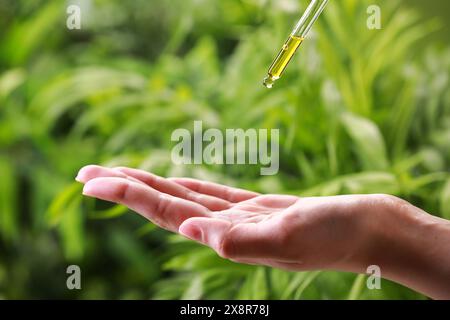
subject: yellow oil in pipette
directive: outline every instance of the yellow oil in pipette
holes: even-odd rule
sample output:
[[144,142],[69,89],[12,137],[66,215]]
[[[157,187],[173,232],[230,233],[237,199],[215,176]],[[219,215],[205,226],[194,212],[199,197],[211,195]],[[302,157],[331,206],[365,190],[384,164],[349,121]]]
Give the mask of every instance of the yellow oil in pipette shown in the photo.
[[268,73],[263,82],[264,86],[268,88],[272,88],[275,82],[280,78],[291,60],[315,22],[319,17],[323,11],[329,0],[311,0],[311,1],[305,12],[295,27],[288,39],[285,43],[273,62],[270,67]]
[[282,48],[278,55],[273,62],[269,69],[267,77],[264,80],[264,85],[268,88],[272,88],[275,81],[279,79],[304,39],[304,38],[291,35]]

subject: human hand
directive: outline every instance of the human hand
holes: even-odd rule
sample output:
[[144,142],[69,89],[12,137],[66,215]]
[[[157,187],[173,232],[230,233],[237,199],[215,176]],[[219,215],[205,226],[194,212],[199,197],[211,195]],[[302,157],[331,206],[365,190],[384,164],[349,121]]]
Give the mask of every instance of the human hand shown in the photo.
[[364,250],[371,238],[371,226],[364,217],[372,213],[375,202],[380,201],[381,196],[349,196],[300,198],[295,196],[277,195],[261,195],[257,193],[204,181],[182,178],[164,178],[139,170],[127,168],[108,168],[97,166],[88,166],[80,170],[76,180],[85,184],[83,194],[89,196],[125,205],[137,212],[161,227],[180,234],[209,246],[221,256],[237,262],[252,264],[259,264],[291,270],[333,269],[342,270],[360,270],[357,261],[363,259]]
[[139,170],[121,167],[112,169],[98,166],[88,166],[81,169],[76,179],[84,184],[83,195],[122,204],[139,213],[161,227],[180,234],[209,246],[224,258],[243,263],[265,265],[290,270],[309,270],[328,269],[364,273],[369,265],[375,264],[381,268],[383,277],[400,283],[435,298],[450,299],[450,222],[430,215],[405,201],[389,195],[357,195],[326,197],[301,197],[281,195],[261,195],[257,193],[204,181],[182,178],[164,178]]

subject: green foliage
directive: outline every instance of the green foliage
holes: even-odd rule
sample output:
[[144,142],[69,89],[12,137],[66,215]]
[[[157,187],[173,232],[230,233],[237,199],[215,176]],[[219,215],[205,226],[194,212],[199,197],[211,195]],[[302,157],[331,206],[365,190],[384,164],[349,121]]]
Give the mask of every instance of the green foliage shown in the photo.
[[[450,48],[424,40],[440,25],[434,21],[423,22],[417,12],[400,6],[398,1],[383,1],[383,30],[366,29],[366,9],[369,1],[341,0],[332,2],[275,89],[268,91],[260,85],[266,69],[307,1],[206,0],[136,1],[98,1],[92,1],[87,20],[81,31],[69,31],[65,28],[64,1],[15,1],[13,5],[0,0],[0,13],[5,15],[0,35],[0,296],[10,298],[75,297],[79,298],[294,299],[423,298],[405,288],[383,280],[382,290],[375,292],[365,289],[365,277],[331,272],[291,273],[273,269],[241,265],[220,259],[214,252],[156,228],[125,208],[82,198],[80,185],[72,182],[77,170],[85,164],[124,165],[142,168],[162,175],[195,177],[232,184],[262,192],[310,195],[332,195],[346,193],[388,193],[398,195],[435,214],[450,218],[450,93],[449,89]],[[204,126],[222,128],[279,128],[281,132],[281,167],[278,176],[261,178],[255,166],[174,166],[170,159],[172,130],[182,127],[192,128],[193,120],[203,120]],[[78,263],[83,271],[83,291],[70,293],[65,287],[65,268],[72,263]]]

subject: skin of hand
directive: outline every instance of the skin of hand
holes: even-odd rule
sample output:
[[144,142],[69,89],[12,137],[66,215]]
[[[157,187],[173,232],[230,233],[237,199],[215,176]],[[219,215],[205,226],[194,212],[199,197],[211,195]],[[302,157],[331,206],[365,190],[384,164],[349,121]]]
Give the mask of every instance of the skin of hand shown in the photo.
[[83,194],[92,197],[125,205],[164,229],[177,233],[211,247],[222,257],[240,263],[264,265],[294,271],[317,270],[335,270],[362,273],[371,265],[380,265],[383,277],[403,284],[434,298],[450,298],[450,222],[434,217],[398,198],[386,195],[356,195],[325,197],[301,197],[282,195],[265,195],[204,181],[186,178],[163,178],[144,171],[124,167],[112,168],[91,165],[81,169],[76,180],[84,184]]

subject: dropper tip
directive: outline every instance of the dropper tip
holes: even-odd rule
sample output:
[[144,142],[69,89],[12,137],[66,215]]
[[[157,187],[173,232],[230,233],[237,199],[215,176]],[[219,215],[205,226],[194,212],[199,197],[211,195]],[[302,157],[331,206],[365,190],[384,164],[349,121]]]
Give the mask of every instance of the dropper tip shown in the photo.
[[269,75],[267,76],[266,76],[263,82],[263,84],[266,88],[270,89],[273,88],[274,83],[276,80],[276,79]]

